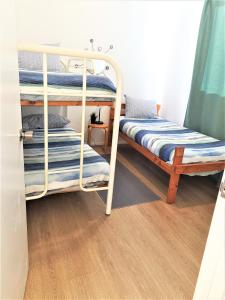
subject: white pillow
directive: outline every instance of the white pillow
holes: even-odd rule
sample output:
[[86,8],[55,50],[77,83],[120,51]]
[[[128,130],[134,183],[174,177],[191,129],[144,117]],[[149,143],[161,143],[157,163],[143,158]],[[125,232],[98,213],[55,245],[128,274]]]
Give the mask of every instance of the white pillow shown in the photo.
[[156,118],[157,114],[157,106],[156,108],[157,103],[156,100],[147,99],[135,98],[125,95],[126,104],[126,108],[125,115],[127,118]]
[[[26,51],[19,51],[18,56],[19,69],[29,70],[36,71],[42,71],[43,67],[43,56],[41,53],[37,53]],[[62,70],[61,64],[60,61],[60,56],[56,55],[48,55],[48,60],[47,58],[48,66],[48,71],[58,72]],[[57,47],[61,44],[48,44],[48,46],[52,46]]]
[[[63,63],[65,70],[63,71],[77,74],[83,74],[83,60],[78,58],[64,57],[63,57],[61,61]],[[95,73],[94,69],[93,60],[89,59],[87,61],[87,71],[89,74],[93,74]]]

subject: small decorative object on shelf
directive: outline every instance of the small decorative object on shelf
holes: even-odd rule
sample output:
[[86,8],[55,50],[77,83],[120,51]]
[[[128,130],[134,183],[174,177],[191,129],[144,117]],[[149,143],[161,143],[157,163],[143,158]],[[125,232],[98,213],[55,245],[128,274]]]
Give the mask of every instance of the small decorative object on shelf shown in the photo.
[[101,121],[101,108],[99,108],[98,119],[99,120],[95,122],[95,124],[99,124],[99,125],[103,124],[103,121]]
[[90,115],[91,120],[91,124],[95,124],[96,122],[97,116],[95,112],[91,113],[91,117]]

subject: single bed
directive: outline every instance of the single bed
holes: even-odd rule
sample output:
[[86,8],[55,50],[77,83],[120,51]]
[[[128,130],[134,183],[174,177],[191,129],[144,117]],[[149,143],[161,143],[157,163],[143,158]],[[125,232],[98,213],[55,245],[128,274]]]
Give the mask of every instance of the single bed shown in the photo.
[[[120,131],[138,144],[147,149],[162,160],[171,165],[173,164],[175,149],[178,147],[183,147],[185,148],[183,156],[182,163],[186,164],[210,162],[222,161],[225,160],[225,141],[221,141],[178,125],[170,121],[161,118],[147,119],[128,119],[126,118],[120,121]],[[202,172],[196,174],[200,175],[208,175],[217,172],[216,170],[214,171]],[[188,173],[188,175],[197,175],[194,173]]]
[[[176,199],[176,195],[181,174],[196,175],[207,175],[216,173],[225,169],[225,141],[220,141],[192,130],[185,128],[167,120],[157,117],[154,119],[132,119],[122,118],[120,121],[120,137],[126,141],[131,146],[170,175],[170,179],[167,197],[167,203],[174,203]],[[125,116],[125,104],[122,104],[121,109],[121,115]],[[113,108],[111,108],[111,124],[113,121]],[[159,112],[160,106],[157,109]]]
[[[82,75],[72,73],[56,72],[48,72],[48,106],[75,106],[81,105],[83,79]],[[20,70],[19,74],[20,86],[20,97],[22,106],[43,106],[43,71]],[[98,106],[111,106],[116,96],[116,88],[110,79],[104,76],[91,75],[87,75],[87,88],[86,93],[87,105]]]
[[[49,129],[48,154],[48,167],[49,169],[48,194],[63,192],[80,190],[79,182],[80,178],[80,137],[74,136],[74,130],[71,128],[59,128],[55,129]],[[25,179],[25,186],[26,196],[31,196],[42,192],[44,188],[44,133],[43,129],[35,129],[33,132],[33,139],[24,141],[24,157]],[[109,165],[103,157],[102,157],[88,145],[84,143],[84,155],[83,176],[82,183],[84,187],[97,187],[107,185],[109,178]],[[66,136],[54,136],[51,134],[63,134]]]

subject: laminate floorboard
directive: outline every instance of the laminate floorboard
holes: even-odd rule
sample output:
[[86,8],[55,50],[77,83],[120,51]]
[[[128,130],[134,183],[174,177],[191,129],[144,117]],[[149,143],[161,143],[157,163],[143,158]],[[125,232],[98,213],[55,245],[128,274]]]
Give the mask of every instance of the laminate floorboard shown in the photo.
[[213,212],[218,190],[209,178],[193,177],[183,177],[180,184],[176,204],[170,206],[164,202],[168,181],[167,175],[159,169],[152,165],[147,166],[144,173],[138,173],[138,164],[129,162],[128,158],[120,153],[117,159],[122,163],[151,189],[154,193],[159,192],[160,200],[113,210],[111,216],[105,216],[105,205],[97,193],[87,193],[81,192],[52,195],[41,199],[28,202],[27,207],[29,254],[30,266],[25,295],[25,299],[177,299],[192,299],[196,281]]

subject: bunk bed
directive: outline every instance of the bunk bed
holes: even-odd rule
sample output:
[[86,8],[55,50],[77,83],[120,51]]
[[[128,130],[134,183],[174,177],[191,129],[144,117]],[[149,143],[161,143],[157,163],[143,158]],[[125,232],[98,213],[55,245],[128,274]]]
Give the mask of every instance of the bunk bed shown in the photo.
[[[167,120],[157,117],[153,119],[128,119],[127,117],[120,119],[120,137],[128,143],[129,145],[163,170],[170,176],[169,186],[167,196],[167,203],[171,204],[175,202],[180,176],[181,174],[192,175],[205,175],[214,174],[224,170],[225,166],[225,141],[220,141],[192,130],[185,128]],[[125,104],[122,104],[121,109],[121,115],[125,116]],[[110,121],[113,125],[113,120],[114,108],[111,109]],[[158,106],[157,111],[161,108]]]
[[[110,215],[111,211],[115,169],[119,124],[122,89],[122,81],[120,69],[116,62],[109,56],[105,54],[86,51],[76,51],[64,48],[46,46],[25,44],[18,45],[18,51],[26,51],[36,53],[41,53],[43,58],[43,69],[39,71],[20,70],[20,84],[21,106],[43,106],[44,110],[44,128],[33,132],[32,139],[24,141],[26,193],[26,200],[38,199],[44,197],[46,194],[71,190],[80,190],[86,192],[104,190],[108,191],[106,206],[106,214]],[[89,146],[84,143],[85,125],[85,111],[86,106],[113,106],[115,109],[115,115],[112,141],[110,165]],[[81,132],[76,132],[71,128],[51,129],[48,128],[48,106],[82,106],[82,111]],[[48,55],[56,55],[80,58],[83,62],[83,74],[78,76],[68,73],[56,73],[48,71]],[[115,72],[116,78],[116,89],[108,78],[87,75],[87,60],[91,59],[103,60],[111,65]],[[22,135],[26,138],[26,132]]]

